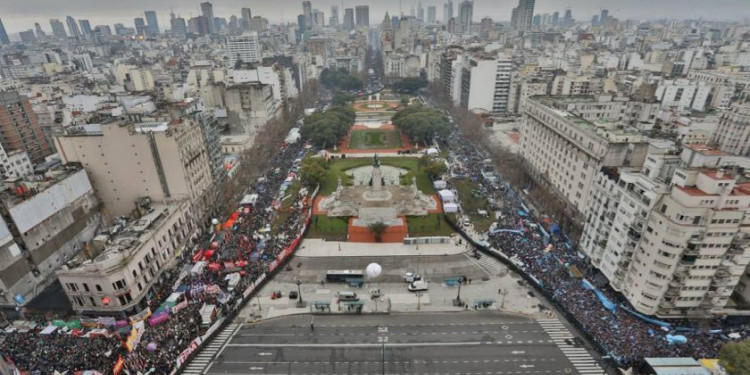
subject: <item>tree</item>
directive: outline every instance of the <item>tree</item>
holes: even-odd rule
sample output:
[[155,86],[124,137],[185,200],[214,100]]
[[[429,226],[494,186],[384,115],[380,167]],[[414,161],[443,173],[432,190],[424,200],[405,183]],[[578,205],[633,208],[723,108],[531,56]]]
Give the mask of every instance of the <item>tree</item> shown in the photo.
[[388,227],[389,226],[381,221],[368,225],[368,229],[370,233],[374,235],[376,242],[381,242],[383,234],[385,233]]
[[320,79],[321,83],[325,86],[332,89],[351,90],[359,90],[363,88],[363,83],[361,79],[355,76],[351,75],[344,69],[334,70],[330,69],[326,69],[321,72]]
[[420,90],[428,85],[428,81],[424,78],[420,77],[409,77],[393,83],[392,87],[394,91],[400,93],[413,94]]
[[348,107],[331,107],[328,111],[322,112],[316,112],[305,118],[301,133],[302,136],[309,139],[317,147],[324,148],[335,145],[348,133],[350,128],[354,123],[356,115],[352,109]]
[[443,137],[448,135],[451,130],[448,120],[442,113],[434,109],[418,105],[414,105],[406,108],[395,114],[392,120],[393,124],[408,136],[414,143],[430,143],[434,137]]
[[323,158],[315,157],[308,157],[302,161],[300,168],[301,180],[304,185],[309,188],[312,189],[319,185],[325,178],[327,171],[328,165]]
[[425,167],[425,172],[429,175],[434,179],[436,179],[446,173],[448,169],[446,165],[442,160],[438,159],[433,159],[429,161]]
[[719,352],[719,362],[727,371],[731,375],[744,375],[750,373],[750,340],[744,340],[744,341],[729,343],[723,345]]
[[337,92],[333,95],[332,100],[332,105],[335,106],[345,106],[352,102],[354,102],[355,98],[354,96],[346,94],[342,92]]

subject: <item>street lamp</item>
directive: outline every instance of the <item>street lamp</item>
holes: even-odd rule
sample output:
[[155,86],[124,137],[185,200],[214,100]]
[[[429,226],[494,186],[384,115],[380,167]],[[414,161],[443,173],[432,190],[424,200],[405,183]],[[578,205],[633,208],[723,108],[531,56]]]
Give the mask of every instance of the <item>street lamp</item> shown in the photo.
[[417,292],[416,295],[418,300],[417,309],[419,312],[421,305],[421,298],[422,294],[421,292]]
[[508,290],[504,288],[500,288],[502,289],[499,289],[499,293],[502,297],[501,302],[501,309],[505,308],[504,307],[504,303],[505,297],[508,293]]
[[458,283],[458,293],[456,299],[456,304],[457,306],[461,306],[461,297],[460,299],[461,286],[462,282],[460,280]]
[[300,289],[301,282],[298,278],[296,281],[296,284],[298,288],[298,304],[297,302],[298,307],[304,307],[304,303],[303,298],[301,294],[301,287]]

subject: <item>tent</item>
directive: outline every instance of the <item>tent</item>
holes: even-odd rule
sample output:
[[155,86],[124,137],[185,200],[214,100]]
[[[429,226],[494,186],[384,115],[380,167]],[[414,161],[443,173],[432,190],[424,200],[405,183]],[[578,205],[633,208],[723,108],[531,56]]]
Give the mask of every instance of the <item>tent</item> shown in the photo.
[[425,154],[430,155],[437,155],[439,153],[437,149],[435,148],[427,148],[429,149],[425,150]]
[[441,198],[444,203],[451,203],[455,202],[455,196],[453,192],[447,189],[443,189],[438,192]]
[[195,275],[202,274],[204,270],[208,263],[204,261],[200,261],[196,263],[191,270],[191,274]]
[[48,335],[54,332],[58,327],[54,325],[49,325],[51,326],[48,326],[43,330],[39,333],[43,335]]
[[440,180],[435,180],[433,183],[435,189],[445,189],[447,185],[446,181]]
[[445,213],[454,213],[458,212],[459,207],[458,204],[454,203],[447,203],[443,205],[443,209]]

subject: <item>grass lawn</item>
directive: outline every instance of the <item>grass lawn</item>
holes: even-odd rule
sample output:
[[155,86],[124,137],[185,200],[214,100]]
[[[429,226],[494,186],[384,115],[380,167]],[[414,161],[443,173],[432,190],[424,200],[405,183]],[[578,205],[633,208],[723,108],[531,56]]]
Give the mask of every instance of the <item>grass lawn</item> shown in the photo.
[[356,130],[351,132],[349,147],[352,149],[360,149],[364,150],[371,149],[393,149],[402,147],[402,142],[400,132],[395,130]]
[[407,217],[409,235],[413,237],[436,236],[449,236],[454,233],[452,227],[447,223],[443,214],[430,214],[426,216],[413,216]]
[[[472,193],[472,190],[477,189],[477,185],[469,179],[462,178],[460,179],[452,179],[451,182],[456,188],[458,192],[460,205],[463,213],[468,215],[477,232],[483,232],[488,230],[493,221],[493,212],[487,199],[483,196],[478,196]],[[486,210],[489,214],[489,217],[485,217],[476,213],[480,209]]]
[[[325,178],[321,184],[320,195],[329,195],[336,189],[338,176],[342,179],[342,184],[346,186],[351,185],[351,177],[344,172],[349,169],[373,164],[371,158],[351,158],[341,159],[339,158],[332,161],[329,165],[328,171]],[[435,192],[432,183],[427,174],[421,171],[418,164],[419,159],[411,157],[389,157],[380,159],[382,165],[386,165],[403,168],[409,170],[409,173],[402,177],[401,185],[407,185],[411,184],[412,176],[416,176],[418,188],[425,194],[434,194]]]
[[315,238],[324,239],[328,241],[346,241],[348,229],[348,218],[342,218],[330,217],[323,215],[316,215],[312,218],[310,227],[307,234],[307,238]]

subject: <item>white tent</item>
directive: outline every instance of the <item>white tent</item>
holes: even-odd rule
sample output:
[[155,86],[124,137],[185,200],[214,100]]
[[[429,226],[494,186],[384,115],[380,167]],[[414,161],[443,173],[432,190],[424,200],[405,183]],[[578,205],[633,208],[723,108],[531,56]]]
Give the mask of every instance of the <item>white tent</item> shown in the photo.
[[446,181],[441,180],[437,180],[433,182],[435,190],[436,189],[445,189],[447,185]]
[[452,203],[456,201],[455,196],[453,192],[447,189],[443,189],[438,192],[441,198],[444,203]]
[[49,325],[51,326],[48,326],[43,330],[39,334],[48,335],[55,331],[58,327],[53,325]]
[[208,263],[204,261],[200,261],[196,263],[191,270],[191,274],[197,275],[198,274],[202,274],[203,270],[204,270]]
[[425,154],[430,155],[437,155],[439,153],[437,149],[435,148],[427,148],[429,149],[425,150]]
[[458,208],[459,208],[458,204],[454,203],[445,203],[443,207],[445,213],[454,213],[458,212]]

